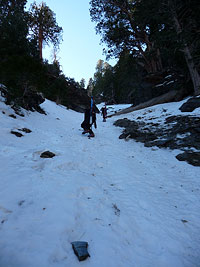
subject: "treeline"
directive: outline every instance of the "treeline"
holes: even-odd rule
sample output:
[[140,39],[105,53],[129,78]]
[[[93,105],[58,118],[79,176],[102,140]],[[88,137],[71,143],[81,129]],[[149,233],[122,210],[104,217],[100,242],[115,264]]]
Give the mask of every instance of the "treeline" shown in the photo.
[[200,6],[198,0],[111,0],[90,0],[90,13],[92,21],[96,23],[96,32],[101,35],[102,41],[108,47],[104,51],[108,58],[115,57],[119,59],[116,65],[112,67],[108,64],[100,60],[97,64],[95,75],[91,81],[94,93],[98,97],[102,97],[106,100],[119,103],[124,102],[137,103],[159,95],[173,89],[178,89],[183,91],[187,94],[192,93],[196,95],[200,95],[200,15]]
[[[11,97],[10,101],[23,96],[28,90],[42,92],[44,96],[52,100],[66,104],[68,100],[68,89],[71,87],[79,87],[79,84],[72,79],[65,76],[62,72],[58,61],[56,57],[56,52],[62,39],[62,28],[57,24],[54,12],[43,2],[38,6],[34,1],[29,11],[26,10],[27,0],[0,0],[0,83],[4,84],[8,89]],[[52,65],[42,59],[42,51],[44,43],[47,44],[52,43],[54,48],[54,59]]]

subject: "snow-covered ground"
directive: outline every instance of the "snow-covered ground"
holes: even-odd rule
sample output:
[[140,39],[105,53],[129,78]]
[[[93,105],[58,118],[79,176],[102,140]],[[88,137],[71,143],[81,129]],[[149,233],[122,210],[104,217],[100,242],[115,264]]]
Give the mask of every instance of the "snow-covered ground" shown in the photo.
[[[142,143],[138,143],[133,140],[126,141],[117,139],[123,129],[113,126],[113,122],[117,119],[126,117],[130,119],[154,117],[155,121],[162,123],[165,114],[176,115],[181,103],[173,103],[161,105],[108,119],[106,123],[102,121],[102,117],[97,114],[97,127],[94,139],[89,139],[81,134],[80,126],[84,115],[67,109],[47,100],[41,106],[46,110],[48,116],[25,111],[25,117],[16,116],[16,120],[8,116],[14,112],[8,106],[0,102],[0,205],[0,267],[49,267],[53,266],[70,267],[82,266],[93,267],[196,267],[200,266],[200,168],[178,161],[174,156],[180,152],[154,148],[146,148]],[[72,250],[71,241],[88,241],[89,245],[88,251],[91,257],[80,263]],[[9,131],[24,128],[30,129],[32,133],[23,133],[21,138],[15,136]],[[54,152],[56,156],[50,159],[40,158],[40,154],[47,150]],[[119,104],[116,108],[124,108]],[[109,112],[115,109],[110,107]]]

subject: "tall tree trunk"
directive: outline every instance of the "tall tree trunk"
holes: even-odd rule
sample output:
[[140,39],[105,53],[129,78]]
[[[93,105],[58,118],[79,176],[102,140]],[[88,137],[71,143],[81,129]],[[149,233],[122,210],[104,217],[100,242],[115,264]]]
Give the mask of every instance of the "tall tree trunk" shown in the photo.
[[[183,51],[185,58],[189,71],[191,79],[193,84],[194,90],[194,94],[196,95],[200,95],[200,75],[194,63],[194,61],[189,47],[183,40],[183,44],[184,46]],[[177,34],[178,34],[182,33],[182,29],[180,24],[176,13],[175,10],[172,10],[173,18],[174,21]]]
[[190,50],[188,46],[185,46],[184,49],[184,53],[187,64],[190,74],[193,84],[194,88],[194,94],[196,95],[200,95],[200,76],[197,70],[197,68],[196,68],[192,57],[191,54]]
[[160,50],[158,47],[156,51],[157,59],[157,65],[159,70],[162,71],[163,71],[163,66],[161,56]]
[[162,71],[163,69],[162,63],[161,56],[159,48],[155,48],[155,43],[150,41],[149,38],[148,34],[144,31],[144,38],[147,48],[148,53],[151,53],[151,55],[149,59],[149,63],[151,67],[151,72],[154,73]]
[[[144,59],[144,63],[143,67],[146,69],[147,73],[151,73],[152,71],[151,64],[147,58],[145,54],[145,53],[141,47],[142,46],[137,45],[139,46],[137,46],[141,54],[143,59]],[[142,66],[141,63],[140,65]]]
[[39,46],[40,58],[42,61],[42,56],[43,42],[43,32],[41,28],[39,28]]

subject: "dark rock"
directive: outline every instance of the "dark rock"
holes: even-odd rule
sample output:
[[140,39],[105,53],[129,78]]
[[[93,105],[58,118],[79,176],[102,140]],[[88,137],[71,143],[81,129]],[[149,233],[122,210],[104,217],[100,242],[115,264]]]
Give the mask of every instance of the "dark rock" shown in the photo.
[[114,124],[115,126],[127,128],[127,127],[131,129],[132,127],[134,131],[136,129],[138,128],[138,123],[134,121],[131,121],[126,118],[122,119],[120,119],[114,122]]
[[169,123],[176,122],[177,116],[170,116],[165,119],[165,123]]
[[40,156],[42,158],[52,158],[56,155],[55,154],[49,151],[47,151],[43,152]]
[[119,137],[119,139],[124,139],[129,136],[128,135],[128,134],[122,133]]
[[7,97],[9,93],[8,94],[8,90],[6,86],[2,84],[0,84],[0,92],[1,96],[5,97],[6,98]]
[[31,133],[32,131],[30,129],[26,128],[21,128],[23,129],[19,129],[17,130],[22,131],[26,133]]
[[160,125],[159,123],[151,123],[149,124],[153,127],[156,127]]
[[185,152],[183,153],[179,154],[175,157],[180,161],[185,161],[194,166],[200,166],[200,152]]
[[197,108],[200,107],[200,98],[196,97],[192,97],[194,98],[191,98],[180,107],[179,110],[181,110],[183,112],[191,112]]
[[159,140],[145,142],[145,146],[148,147],[156,146],[160,147],[164,147],[164,148],[168,147],[169,142],[170,142],[173,140],[170,138],[167,139]]
[[129,128],[125,130],[125,131],[127,135],[128,136],[133,139],[137,139],[136,140],[139,138],[140,138],[144,137],[144,133],[143,135],[140,131],[139,132],[136,128],[133,132],[133,128]]
[[22,200],[18,202],[18,205],[21,206],[24,204],[25,200]]
[[[132,138],[138,142],[142,142],[147,147],[156,146],[160,148],[165,148],[187,150],[191,150],[191,148],[195,148],[198,151],[200,151],[200,137],[199,133],[200,127],[200,118],[192,116],[171,116],[165,119],[165,125],[146,123],[139,121],[131,121],[127,119],[121,119],[115,122],[114,125],[119,126],[125,128],[119,138],[122,139]],[[196,166],[198,164],[197,160],[198,154],[193,154],[187,161]]]
[[25,115],[19,110],[15,110],[15,113],[20,116],[23,117],[25,117]]
[[16,135],[18,137],[22,137],[24,135],[20,133],[12,130],[11,133],[12,134]]
[[146,141],[144,144],[145,147],[152,147],[156,145],[152,142]]
[[14,114],[10,114],[9,117],[16,119],[16,116]]
[[82,261],[88,258],[89,256],[90,258],[90,256],[87,250],[88,246],[88,243],[84,241],[75,241],[71,243],[72,245],[72,247],[76,256],[78,257],[79,261]]
[[45,101],[45,99],[42,95],[42,94],[35,91],[27,88],[24,92],[23,96],[13,99],[13,96],[10,95],[7,97],[6,104],[9,104],[14,109],[15,113],[19,115],[24,117],[24,115],[21,111],[21,108],[32,111],[36,111],[42,114],[44,114],[46,115],[45,111],[39,105]]
[[131,121],[125,118],[124,119],[120,119],[114,122],[114,125],[120,127],[128,127],[130,125]]

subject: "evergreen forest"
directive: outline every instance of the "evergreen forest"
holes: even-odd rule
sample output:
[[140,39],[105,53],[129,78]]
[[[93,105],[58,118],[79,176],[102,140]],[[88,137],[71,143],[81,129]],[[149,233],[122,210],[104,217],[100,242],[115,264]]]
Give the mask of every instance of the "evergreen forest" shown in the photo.
[[178,90],[180,98],[189,94],[200,95],[200,16],[199,18],[200,9],[199,0],[90,0],[90,12],[91,18],[96,26],[96,31],[101,37],[101,41],[108,46],[104,51],[108,59],[115,56],[118,60],[117,64],[113,67],[106,62],[98,61],[95,73],[93,79],[94,95],[103,97],[113,103],[130,103],[137,104],[158,96],[173,90]]
[[[6,86],[10,92],[8,102],[21,98],[29,90],[40,92],[47,98],[67,106],[71,102],[69,90],[81,90],[86,88],[85,92],[94,96],[97,102],[104,101],[108,103],[131,103],[135,105],[174,90],[178,90],[180,98],[191,94],[200,95],[200,6],[198,0],[90,0],[90,16],[97,34],[101,36],[101,41],[107,48],[103,50],[108,61],[98,60],[94,74],[86,87],[84,78],[80,83],[71,78],[65,76],[61,70],[56,54],[62,41],[62,27],[57,24],[55,13],[43,2],[38,6],[35,1],[31,6],[30,10],[26,10],[27,0],[0,0],[0,83]],[[42,52],[44,44],[53,44],[54,50],[54,59],[52,63],[44,60]],[[116,66],[110,66],[109,58],[117,58]]]
[[[0,0],[0,83],[7,87],[8,93],[7,101],[10,105],[14,101],[21,106],[23,106],[23,96],[30,92],[37,92],[41,93],[47,98],[67,106],[69,102],[69,89],[80,88],[80,84],[73,79],[65,76],[62,72],[56,54],[59,48],[59,45],[62,40],[62,28],[57,24],[55,13],[43,2],[37,5],[34,1],[29,11],[26,8],[27,0]],[[44,45],[53,44],[54,50],[54,59],[52,63],[48,63],[48,61],[43,59],[42,53]]]

